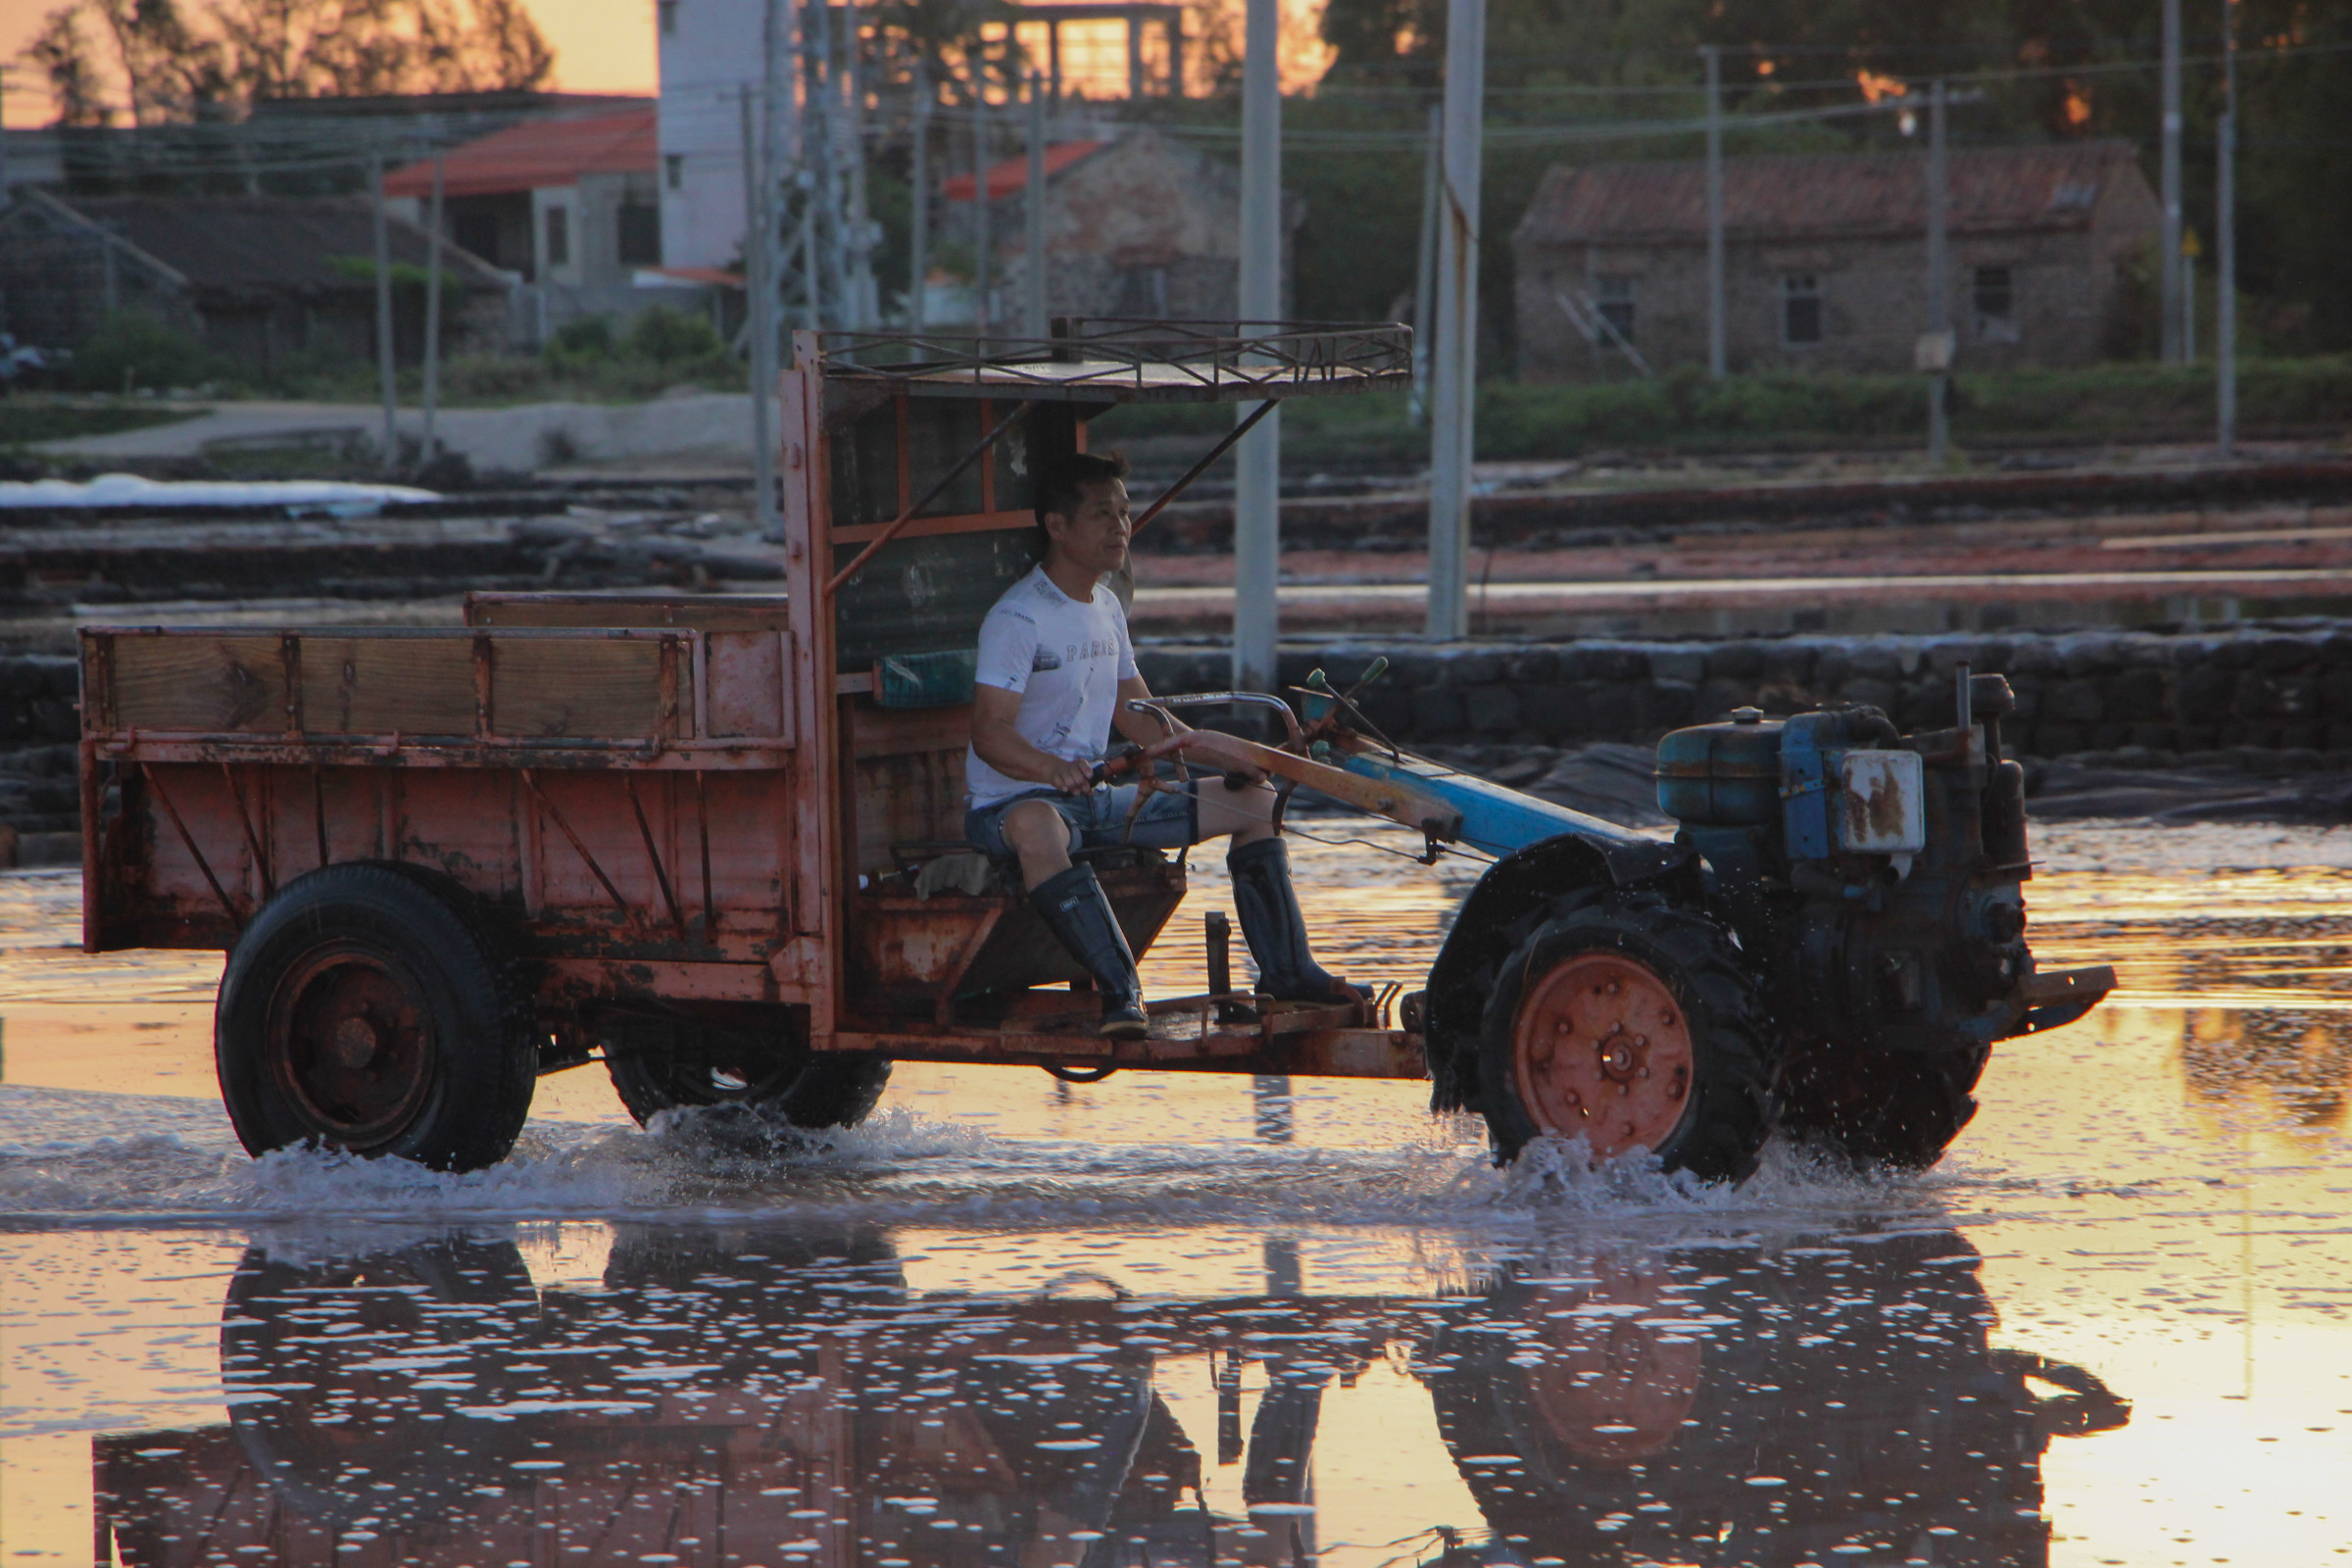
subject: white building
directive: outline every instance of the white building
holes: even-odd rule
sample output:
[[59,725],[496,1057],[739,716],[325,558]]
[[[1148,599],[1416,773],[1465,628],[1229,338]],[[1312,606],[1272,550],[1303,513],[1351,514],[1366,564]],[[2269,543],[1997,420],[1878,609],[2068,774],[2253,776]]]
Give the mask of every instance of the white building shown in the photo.
[[739,261],[747,226],[742,109],[748,92],[756,118],[764,78],[762,40],[767,0],[658,0],[656,9],[660,74],[658,131],[662,264],[667,268],[726,269]]

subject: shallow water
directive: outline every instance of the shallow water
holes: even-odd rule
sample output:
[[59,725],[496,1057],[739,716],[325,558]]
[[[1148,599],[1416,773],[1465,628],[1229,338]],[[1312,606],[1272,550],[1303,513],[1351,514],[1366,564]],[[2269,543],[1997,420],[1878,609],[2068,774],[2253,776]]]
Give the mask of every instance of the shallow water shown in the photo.
[[[594,1067],[547,1080],[514,1158],[467,1178],[296,1153],[246,1159],[219,1110],[208,1059],[214,955],[79,956],[73,875],[0,876],[0,1551],[13,1560],[474,1565],[669,1562],[876,1568],[1418,1563],[2328,1563],[2352,1557],[2352,1183],[2344,1101],[2352,1070],[2352,832],[2082,824],[2037,829],[2043,872],[2029,888],[2043,963],[2116,962],[2124,990],[2084,1023],[1996,1052],[1976,1122],[1935,1171],[1906,1179],[1833,1173],[1781,1147],[1738,1191],[1538,1155],[1496,1173],[1474,1120],[1429,1116],[1420,1086],[1129,1073],[1084,1088],[1022,1070],[901,1066],[882,1112],[854,1133],[794,1143],[721,1115],[633,1127]],[[1366,848],[1299,845],[1300,883],[1322,947],[1352,978],[1416,981],[1471,870],[1427,870]],[[1160,990],[1197,989],[1200,913],[1225,897],[1208,856],[1147,978]]]

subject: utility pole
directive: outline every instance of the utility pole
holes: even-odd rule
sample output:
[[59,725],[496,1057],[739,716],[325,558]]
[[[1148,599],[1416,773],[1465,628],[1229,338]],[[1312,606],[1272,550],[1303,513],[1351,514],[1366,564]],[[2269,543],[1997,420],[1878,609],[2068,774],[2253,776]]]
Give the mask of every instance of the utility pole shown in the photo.
[[1484,51],[1486,0],[1449,0],[1444,102],[1445,161],[1438,294],[1434,333],[1428,636],[1433,640],[1457,640],[1467,632],[1467,562],[1474,437]]
[[[757,533],[764,539],[778,530],[773,400],[778,376],[777,296],[772,270],[770,178],[748,86],[739,94],[746,217],[744,251],[754,480],[754,520]],[[772,26],[764,30],[772,48]]]
[[372,233],[375,284],[377,356],[383,422],[383,468],[388,473],[396,470],[399,455],[396,418],[397,403],[393,335],[393,311],[383,160],[381,153],[370,155],[369,177],[372,206]]
[[428,268],[422,379],[421,465],[431,466],[437,454],[436,419],[439,385],[442,292],[445,159],[438,155],[433,159],[428,224]]
[[926,282],[928,270],[930,202],[928,145],[932,100],[927,62],[918,59],[914,68],[911,129],[909,285],[907,319],[909,331],[919,334],[925,330]]
[[1443,110],[1433,103],[1429,110],[1425,147],[1423,205],[1413,303],[1412,387],[1408,405],[1409,423],[1416,428],[1425,423],[1429,414],[1432,318],[1437,256],[1442,175]]
[[1715,44],[1702,47],[1706,86],[1706,203],[1708,288],[1708,359],[1710,375],[1719,381],[1727,375],[1726,273],[1722,144],[1720,52]]
[[1036,340],[1050,336],[1046,220],[1046,139],[1045,85],[1042,76],[1033,69],[1027,78],[1024,220],[1026,334]]
[[847,227],[852,326],[870,331],[880,325],[880,297],[872,264],[875,228],[870,217],[868,194],[868,153],[865,133],[866,72],[860,13],[854,0],[842,6],[846,59],[843,80],[849,101],[842,152],[847,165],[849,220]]
[[1931,87],[1928,218],[1929,331],[1935,342],[1929,391],[1929,459],[1932,466],[1941,467],[1949,458],[1946,396],[1953,341],[1949,321],[1949,288],[1946,236],[1947,213],[1946,120],[1946,87],[1939,78]]
[[989,178],[985,63],[980,58],[973,59],[973,83],[972,147],[974,181],[974,333],[984,346],[990,321],[991,255],[992,240]]
[[[1279,0],[1247,0],[1244,72],[1239,314],[1244,322],[1271,322],[1281,317],[1281,106],[1278,70]],[[1277,680],[1279,526],[1280,410],[1276,408],[1241,442],[1236,457],[1234,686],[1240,690],[1271,691]],[[1254,407],[1236,406],[1237,420],[1254,412]]]
[[2182,133],[2180,0],[2162,0],[2161,124],[2161,183],[2162,228],[2160,244],[2161,307],[2161,362],[2168,364],[2183,363],[2185,353],[2181,336],[2183,275],[2182,255],[2181,137]]
[[2225,460],[2234,458],[2237,408],[2234,196],[2234,167],[2237,131],[2236,46],[2233,0],[2223,0],[2225,85],[2225,109],[2218,131],[2217,210],[2217,310],[2216,314],[2217,408],[2217,454]]

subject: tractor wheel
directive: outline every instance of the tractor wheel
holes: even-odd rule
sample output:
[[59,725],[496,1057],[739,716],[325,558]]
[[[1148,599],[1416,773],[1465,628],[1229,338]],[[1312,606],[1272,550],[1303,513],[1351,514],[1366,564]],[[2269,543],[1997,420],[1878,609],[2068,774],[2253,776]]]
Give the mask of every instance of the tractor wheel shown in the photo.
[[291,882],[264,906],[232,951],[218,997],[216,1063],[227,1112],[245,1149],[256,1154],[305,1142],[368,1156],[397,1155],[442,1170],[471,1170],[496,1163],[509,1153],[529,1113],[538,1055],[527,1000],[512,984],[499,946],[457,890],[393,867],[353,861],[321,868]]
[[641,1126],[665,1109],[737,1104],[755,1107],[794,1126],[811,1129],[857,1125],[872,1111],[888,1083],[892,1063],[879,1057],[815,1053],[808,1047],[798,1012],[787,1025],[770,1034],[707,1025],[687,1020],[625,1018],[606,1038],[607,1068],[620,1100]]
[[1973,1118],[1979,1105],[1972,1093],[1987,1054],[1981,1049],[1933,1054],[1850,1052],[1835,1048],[1807,1054],[1789,1065],[1787,1121],[1791,1133],[1821,1145],[1855,1163],[1918,1170],[1933,1166]]
[[1498,1160],[1508,1161],[1540,1133],[1586,1140],[1595,1159],[1645,1147],[1670,1170],[1686,1169],[1707,1179],[1744,1180],[1775,1122],[1774,1060],[1757,986],[1722,926],[1653,894],[1590,891],[1559,900],[1506,960],[1485,1013],[1479,1071],[1486,1115]]

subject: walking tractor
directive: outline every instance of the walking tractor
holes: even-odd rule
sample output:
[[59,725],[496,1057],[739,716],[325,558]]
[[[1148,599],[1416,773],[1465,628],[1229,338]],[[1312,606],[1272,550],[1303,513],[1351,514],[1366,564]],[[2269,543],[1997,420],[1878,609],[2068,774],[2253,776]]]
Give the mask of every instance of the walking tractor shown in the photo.
[[[1991,1044],[2080,1018],[2113,986],[2111,970],[2037,972],[2025,939],[2028,858],[2020,765],[2000,756],[2006,681],[1959,672],[1952,728],[1905,736],[1870,708],[1765,718],[1753,710],[1664,737],[1656,769],[1673,838],[1624,828],[1452,770],[1389,744],[1344,684],[1316,676],[1300,691],[1127,700],[1159,740],[1102,764],[1136,773],[1138,805],[1190,770],[1298,790],[1404,827],[1429,851],[1490,858],[1422,987],[1398,1002],[1343,988],[1301,1002],[1233,987],[1216,915],[1200,994],[1149,1000],[1143,1026],[1106,1034],[1104,1002],[1009,865],[964,841],[965,772],[981,620],[1041,559],[1030,481],[1086,451],[1088,420],[1126,402],[1251,403],[1395,387],[1408,379],[1409,333],[1396,326],[1061,321],[1050,340],[994,344],[804,332],[782,383],[786,592],[777,596],[476,594],[461,627],[275,631],[102,627],[82,632],[85,948],[225,948],[216,1048],[224,1104],[249,1151],[312,1144],[463,1170],[502,1160],[522,1128],[537,1076],[601,1059],[633,1114],[736,1102],[807,1128],[855,1123],[875,1104],[895,1060],[1027,1064],[1081,1082],[1126,1068],[1431,1080],[1435,1107],[1481,1111],[1500,1159],[1550,1133],[1603,1157],[1640,1147],[1706,1178],[1741,1178],[1778,1125],[1868,1161],[1929,1164],[1964,1125]],[[1081,850],[1132,954],[1148,950],[1187,891],[1182,857],[1119,841]],[[1268,738],[1185,725],[1225,704]],[[1246,417],[1168,495],[1230,447]]]

